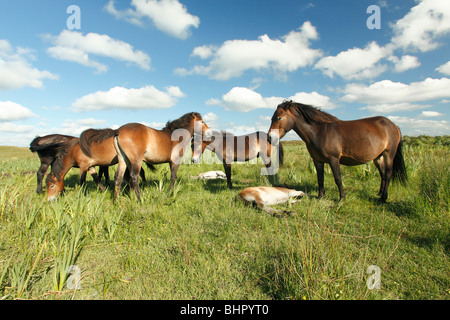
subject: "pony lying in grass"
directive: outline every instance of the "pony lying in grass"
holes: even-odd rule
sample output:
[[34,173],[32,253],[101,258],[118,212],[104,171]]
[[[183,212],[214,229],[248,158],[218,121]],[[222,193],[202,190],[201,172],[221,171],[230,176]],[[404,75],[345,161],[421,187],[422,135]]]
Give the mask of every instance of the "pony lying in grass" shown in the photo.
[[288,215],[292,215],[296,212],[277,210],[267,206],[274,205],[288,202],[293,204],[299,200],[293,200],[293,198],[306,196],[304,192],[286,188],[280,187],[250,187],[245,189],[240,192],[236,199],[243,201],[247,205],[251,204],[264,211],[276,217],[281,216]]
[[192,179],[205,180],[223,179],[223,180],[227,179],[226,175],[224,172],[220,171],[206,171],[208,172],[203,172],[199,174],[196,176],[191,176]]

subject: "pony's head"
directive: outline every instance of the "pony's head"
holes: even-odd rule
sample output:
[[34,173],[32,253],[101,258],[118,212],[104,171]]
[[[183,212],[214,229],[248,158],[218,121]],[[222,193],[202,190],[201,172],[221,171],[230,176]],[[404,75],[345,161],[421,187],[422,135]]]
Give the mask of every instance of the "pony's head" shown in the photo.
[[50,201],[56,200],[56,199],[63,190],[64,192],[64,183],[63,179],[58,179],[53,171],[51,171],[48,175],[46,179],[47,193],[47,200]]
[[294,117],[290,110],[291,104],[292,106],[292,101],[285,101],[277,106],[277,108],[272,116],[270,128],[268,132],[268,139],[270,143],[276,145],[283,136],[294,127]]

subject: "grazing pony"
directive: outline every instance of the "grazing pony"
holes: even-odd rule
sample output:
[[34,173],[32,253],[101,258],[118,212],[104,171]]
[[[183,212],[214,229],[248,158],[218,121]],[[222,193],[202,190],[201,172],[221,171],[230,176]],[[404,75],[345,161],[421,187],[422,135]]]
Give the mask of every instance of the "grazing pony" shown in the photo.
[[340,164],[349,166],[360,165],[372,161],[378,169],[381,177],[381,183],[379,191],[380,201],[385,203],[388,196],[388,187],[392,177],[403,182],[407,179],[406,170],[402,153],[402,143],[400,130],[393,122],[386,118],[381,116],[349,121],[342,121],[335,117],[312,106],[290,101],[285,101],[279,105],[273,115],[269,132],[269,140],[273,141],[281,139],[292,128],[306,144],[309,153],[313,160],[316,169],[319,188],[318,197],[322,197],[324,193],[324,164],[328,162],[333,173],[335,182],[339,189],[340,199],[345,198],[340,171]]
[[39,136],[32,140],[30,144],[30,149],[32,153],[37,152],[41,163],[39,168],[37,172],[37,187],[36,191],[38,194],[42,193],[42,182],[45,174],[49,166],[51,166],[56,159],[67,147],[74,139],[77,140],[78,138],[72,136],[56,134],[52,134],[41,137]]
[[[230,133],[224,132],[214,132],[212,136],[213,138],[208,141],[205,139],[200,140],[195,137],[191,146],[192,150],[192,163],[199,163],[201,156],[205,149],[212,150],[223,164],[227,180],[228,188],[232,189],[231,174],[231,164],[235,161],[246,161],[260,157],[265,165],[269,175],[273,176],[276,172],[273,167],[271,159],[272,151],[272,146],[268,141],[267,133],[258,131],[250,134],[240,136],[236,136]],[[279,158],[279,164],[283,165],[283,146],[279,144],[278,152]]]
[[247,205],[251,204],[264,211],[276,217],[286,215],[292,215],[294,212],[286,211],[282,211],[274,209],[267,206],[274,205],[288,202],[291,203],[297,202],[297,200],[293,200],[293,198],[306,196],[304,192],[286,188],[280,187],[250,187],[245,189],[240,192],[236,199],[243,201]]
[[[106,181],[109,180],[108,167],[117,163],[117,155],[114,148],[113,141],[115,130],[109,129],[103,129],[99,130],[93,129],[88,129],[81,134],[79,139],[74,140],[64,152],[60,154],[54,163],[46,181],[47,185],[47,200],[54,200],[64,188],[64,178],[67,173],[72,167],[76,167],[80,168],[80,185],[85,184],[87,171],[89,172],[101,190],[105,190],[96,172],[94,166],[99,165],[104,168]],[[141,175],[145,182],[145,176],[142,170]]]
[[117,130],[114,139],[114,144],[118,157],[118,167],[115,178],[115,182],[114,199],[116,199],[119,192],[125,170],[128,168],[130,173],[130,185],[135,191],[138,200],[140,200],[140,190],[137,181],[137,177],[143,161],[149,164],[153,164],[170,163],[171,177],[170,188],[173,188],[177,175],[177,171],[182,159],[185,150],[195,132],[202,135],[209,134],[211,130],[203,121],[201,115],[195,112],[191,112],[184,115],[178,119],[167,122],[165,126],[161,131],[138,123],[129,123],[122,126]]

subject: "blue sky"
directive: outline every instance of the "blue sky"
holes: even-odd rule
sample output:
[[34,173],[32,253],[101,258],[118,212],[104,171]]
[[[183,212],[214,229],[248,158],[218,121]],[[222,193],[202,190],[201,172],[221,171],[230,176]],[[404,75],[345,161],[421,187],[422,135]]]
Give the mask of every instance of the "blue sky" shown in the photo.
[[[200,112],[210,127],[240,134],[261,130],[267,131],[276,106],[286,98],[317,106],[344,120],[380,115],[388,117],[400,127],[404,135],[450,135],[450,0],[397,1],[363,0],[278,1],[222,0],[83,0],[0,1],[0,145],[28,146],[34,136],[55,133],[78,135],[87,128],[117,127],[130,122],[139,122],[160,129],[165,123],[191,111]],[[368,22],[380,22],[380,29],[368,29]],[[73,11],[66,12],[71,5],[79,6],[80,16]],[[370,5],[377,5],[380,14],[367,10]],[[291,133],[283,139],[297,139],[295,133]]]

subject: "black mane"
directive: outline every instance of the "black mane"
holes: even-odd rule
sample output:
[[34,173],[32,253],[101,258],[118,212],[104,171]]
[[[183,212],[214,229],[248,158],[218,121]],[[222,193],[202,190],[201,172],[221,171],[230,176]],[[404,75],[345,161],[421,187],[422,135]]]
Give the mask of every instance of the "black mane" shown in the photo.
[[303,117],[307,123],[312,124],[332,123],[340,120],[338,118],[313,106],[294,102],[290,101],[286,101],[281,104],[277,107],[281,107],[286,110],[288,108],[295,113],[294,115]]
[[186,128],[190,123],[193,117],[197,117],[198,119],[202,119],[202,118],[200,114],[196,112],[190,112],[177,119],[172,121],[168,121],[163,129],[164,130],[174,131],[174,130],[182,128]]
[[99,143],[112,137],[113,137],[117,130],[116,130],[108,128],[106,129],[88,129],[82,132],[80,136],[80,147],[83,153],[84,153],[90,157],[91,157],[90,148],[91,143]]
[[54,183],[55,182],[51,174],[52,172],[58,181],[62,171],[63,167],[63,162],[64,158],[69,151],[73,148],[76,143],[79,143],[79,140],[80,139],[76,138],[71,141],[65,145],[65,147],[58,155],[52,164],[51,172],[47,175],[47,181],[49,181]]

